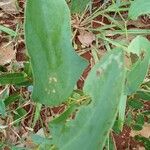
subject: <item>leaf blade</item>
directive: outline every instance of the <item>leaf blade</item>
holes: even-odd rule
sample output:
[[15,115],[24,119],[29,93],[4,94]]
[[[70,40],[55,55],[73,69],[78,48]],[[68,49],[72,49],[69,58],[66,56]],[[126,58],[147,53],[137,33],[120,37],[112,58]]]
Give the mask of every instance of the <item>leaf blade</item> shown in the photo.
[[71,37],[70,14],[68,7],[65,0],[58,0],[60,1],[52,0],[51,1],[47,0],[43,3],[43,0],[31,1],[28,0],[26,10],[26,21],[25,25],[26,41],[28,52],[31,58],[31,62],[34,80],[34,86],[33,90],[32,97],[34,101],[49,105],[54,105],[59,104],[69,97],[69,96],[73,90],[74,86],[76,82],[80,76],[83,70],[86,66],[86,62],[77,56],[74,51],[70,41]]
[[129,17],[134,20],[135,20],[139,17],[138,16],[146,14],[149,14],[150,12],[150,8],[149,10],[150,6],[150,1],[148,0],[141,0],[143,1],[139,0],[133,0],[135,1],[131,2],[131,5],[129,11]]
[[140,58],[135,62],[127,73],[127,80],[125,90],[126,94],[129,95],[135,92],[137,92],[136,91],[142,83],[148,71],[150,56],[150,42],[145,38],[141,36],[138,36],[134,39],[133,39],[128,47],[127,51],[131,53],[137,54],[136,55]]
[[[72,149],[73,150],[80,149],[82,144],[82,150],[102,149],[104,145],[110,129],[114,123],[118,108],[120,98],[124,83],[124,77],[125,71],[123,65],[123,54],[121,50],[116,50],[118,51],[113,51],[106,55],[103,60],[98,63],[92,70],[89,75],[85,83],[84,90],[87,93],[91,96],[93,101],[87,106],[81,107],[74,121],[67,121],[67,123],[62,125],[58,124],[50,124],[51,129],[52,131],[52,135],[53,141],[56,146],[62,150],[68,150]],[[105,70],[100,77],[98,72],[96,72],[103,68]],[[107,95],[108,87],[112,89]],[[104,113],[105,111],[105,116],[98,116],[103,113]],[[92,88],[94,84],[95,88]]]

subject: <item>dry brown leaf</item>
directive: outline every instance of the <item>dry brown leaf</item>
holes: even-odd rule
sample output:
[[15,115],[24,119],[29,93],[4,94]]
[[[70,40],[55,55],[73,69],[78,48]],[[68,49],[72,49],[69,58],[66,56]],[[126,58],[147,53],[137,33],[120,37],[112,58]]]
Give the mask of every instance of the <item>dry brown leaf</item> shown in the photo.
[[18,9],[17,8],[16,2],[18,1],[14,0],[0,0],[0,8],[1,8],[7,13],[11,13],[15,14],[19,13]]
[[45,134],[43,128],[39,129],[41,130],[37,130],[39,131],[35,134],[40,136],[42,137],[45,137]]
[[138,150],[145,150],[145,148],[143,147],[138,147]]
[[15,56],[16,53],[13,49],[13,45],[11,44],[7,45],[7,43],[3,43],[0,47],[0,65],[4,65],[11,62],[12,59],[16,57]]
[[133,137],[137,135],[140,135],[146,138],[149,138],[150,136],[150,124],[145,124],[143,127],[143,129],[139,131],[136,131],[132,130],[130,134],[131,137]]
[[79,41],[81,42],[83,46],[89,47],[95,39],[95,35],[91,32],[86,31],[84,30],[80,30],[80,35],[78,37]]

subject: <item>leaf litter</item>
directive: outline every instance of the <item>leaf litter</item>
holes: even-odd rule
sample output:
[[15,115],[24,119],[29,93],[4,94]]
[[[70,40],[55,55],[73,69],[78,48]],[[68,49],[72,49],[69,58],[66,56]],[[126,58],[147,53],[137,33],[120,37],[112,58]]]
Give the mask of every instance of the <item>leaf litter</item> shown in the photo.
[[4,65],[11,62],[14,58],[15,60],[16,52],[13,48],[13,44],[11,43],[2,43],[0,46],[0,65]]

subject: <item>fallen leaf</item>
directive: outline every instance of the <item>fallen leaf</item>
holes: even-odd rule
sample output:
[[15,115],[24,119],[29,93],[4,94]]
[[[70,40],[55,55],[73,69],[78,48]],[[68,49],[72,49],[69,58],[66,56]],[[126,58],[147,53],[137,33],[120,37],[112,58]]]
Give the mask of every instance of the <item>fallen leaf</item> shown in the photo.
[[35,134],[40,136],[42,137],[45,137],[45,134],[43,128],[39,129],[41,130],[37,130],[39,131]]
[[0,8],[2,9],[7,13],[11,13],[15,14],[19,13],[19,10],[17,8],[17,4],[16,6],[17,2],[16,0],[0,0]]
[[84,30],[80,30],[80,35],[78,37],[79,40],[83,46],[89,47],[95,39],[95,35],[91,32],[86,31]]
[[0,65],[4,65],[11,62],[12,59],[16,57],[15,56],[16,53],[13,49],[13,45],[11,44],[8,45],[7,43],[3,43],[0,47]]
[[138,150],[145,150],[145,148],[143,147],[138,147]]
[[146,138],[149,138],[150,136],[150,124],[145,124],[143,127],[143,129],[139,131],[136,131],[132,130],[130,134],[131,137],[133,137],[137,135],[140,135]]

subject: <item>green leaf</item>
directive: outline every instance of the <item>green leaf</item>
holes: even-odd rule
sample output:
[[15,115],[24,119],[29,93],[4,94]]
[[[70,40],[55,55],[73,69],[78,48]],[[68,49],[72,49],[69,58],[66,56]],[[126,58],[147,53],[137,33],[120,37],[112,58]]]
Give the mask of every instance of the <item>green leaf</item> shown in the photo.
[[109,136],[109,144],[108,142],[109,146],[108,150],[116,150],[116,145],[114,140],[112,136]]
[[142,126],[138,124],[136,124],[132,126],[133,130],[139,131],[142,130]]
[[128,52],[132,52],[133,53],[138,55],[136,56],[140,56],[140,55],[143,51],[147,51],[149,56],[150,54],[150,44],[149,40],[148,40],[145,38],[141,36],[138,36],[132,40],[128,47]]
[[121,133],[120,124],[120,123],[118,119],[116,119],[112,128],[114,133],[119,134]]
[[[27,148],[17,147],[18,146],[13,146],[12,145],[11,150],[27,150]],[[28,150],[29,150],[29,149],[28,148]]]
[[6,114],[5,106],[4,101],[3,99],[0,99],[0,114],[4,117]]
[[137,91],[140,86],[144,80],[145,77],[147,73],[149,65],[149,57],[150,56],[146,55],[143,60],[139,59],[127,74],[126,85],[125,91],[127,95],[130,95]]
[[9,93],[10,91],[8,86],[7,86],[1,91],[0,92],[0,99],[6,99],[9,95]]
[[115,142],[112,136],[110,135],[109,135],[106,141],[105,148],[103,149],[108,150],[116,150],[116,147]]
[[14,94],[13,94],[6,98],[4,102],[6,106],[6,107],[13,102],[16,102],[14,101],[18,100],[22,98],[20,94],[21,93],[16,93]]
[[146,14],[149,14],[150,12],[150,1],[148,0],[135,0],[131,2],[131,5],[129,9],[129,17],[134,20],[135,20],[139,17],[138,16]]
[[142,102],[135,99],[131,100],[129,100],[128,103],[128,105],[134,109],[141,109],[143,107],[143,103]]
[[118,125],[120,126],[118,126],[121,131],[122,131],[124,123],[125,116],[126,104],[127,97],[126,94],[125,96],[123,92],[122,94],[119,106],[118,117]]
[[[82,106],[76,114],[75,120],[68,120],[63,124],[50,124],[53,142],[56,146],[62,150],[75,150],[79,149],[86,150],[91,150],[102,149],[104,145],[109,132],[115,120],[117,112],[122,91],[123,91],[125,70],[124,69],[123,53],[120,49],[118,50],[114,50],[109,53],[102,58],[100,62],[97,63],[91,71],[85,82],[84,91],[85,93],[90,95],[92,99],[91,103],[86,106]],[[109,94],[107,93],[109,89]]]
[[141,91],[137,91],[135,95],[136,97],[146,101],[150,101],[150,91],[144,90],[139,90]]
[[144,116],[141,114],[139,114],[136,118],[135,122],[137,123],[135,124],[138,124],[142,126],[144,125]]
[[40,103],[36,103],[35,108],[34,118],[32,123],[32,127],[34,127],[36,124],[40,117],[41,107],[42,109],[42,104]]
[[135,136],[135,140],[137,140],[139,142],[143,143],[146,150],[149,150],[150,146],[150,139],[142,136],[137,135]]
[[91,0],[72,0],[71,3],[71,12],[74,13],[82,13],[86,7],[87,5],[90,1]]
[[17,33],[11,29],[8,28],[4,26],[0,25],[0,31],[2,31],[12,36],[17,36]]
[[133,123],[134,119],[131,112],[130,111],[127,115],[125,122],[127,126],[131,126]]
[[40,0],[33,1],[27,0],[26,12],[25,31],[26,39],[26,43],[29,55],[31,58],[31,64],[33,72],[34,84],[33,90],[32,97],[34,101],[48,105],[54,105],[59,104],[67,99],[72,92],[75,85],[81,74],[83,70],[86,66],[86,62],[83,60],[75,53],[71,43],[71,35],[70,14],[69,9],[65,1],[66,0],[44,0],[46,1]]
[[[16,109],[14,117],[14,120],[20,119],[21,118],[27,114],[26,110],[23,108],[19,108],[17,109]],[[19,121],[17,124],[18,126]]]
[[130,52],[136,54],[139,58],[135,64],[131,67],[130,71],[128,71],[127,76],[126,86],[126,90],[125,90],[127,95],[130,95],[137,91],[139,87],[142,83],[147,73],[149,65],[150,55],[150,43],[146,38],[139,36],[138,36],[134,39],[133,39],[128,48],[128,52]]
[[144,115],[143,114],[139,114],[136,118],[134,124],[132,126],[133,129],[138,131],[142,130],[142,129],[144,125],[145,120],[144,119]]
[[6,107],[4,102],[5,98],[7,98],[9,95],[9,88],[7,87],[1,91],[0,94],[0,115],[1,113],[2,117],[5,117],[6,113]]
[[24,65],[24,72],[30,77],[32,77],[32,71],[30,62],[25,62]]
[[63,112],[60,116],[52,120],[54,121],[50,122],[55,124],[64,123],[69,116],[69,114],[70,116],[72,112],[74,112],[76,107],[75,104],[71,104],[67,109],[67,110]]
[[145,110],[147,111],[143,111],[142,114],[145,115],[150,116],[150,110]]
[[35,144],[39,145],[38,148],[38,150],[52,150],[51,147],[52,147],[51,140],[48,138],[43,137],[36,134],[32,134],[31,136],[32,140]]
[[1,74],[0,77],[0,85],[15,84],[17,84],[27,81],[26,75],[23,73],[4,73],[6,74]]

